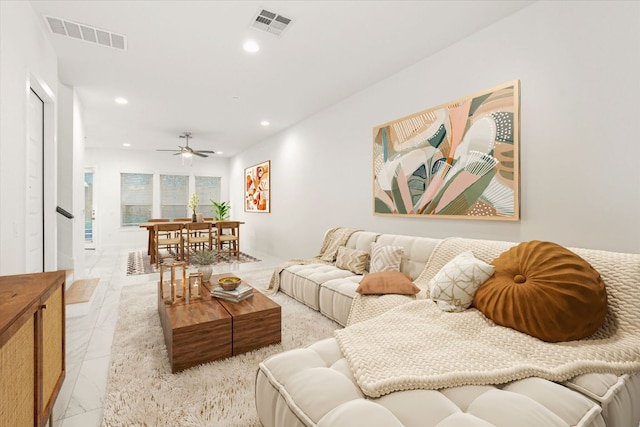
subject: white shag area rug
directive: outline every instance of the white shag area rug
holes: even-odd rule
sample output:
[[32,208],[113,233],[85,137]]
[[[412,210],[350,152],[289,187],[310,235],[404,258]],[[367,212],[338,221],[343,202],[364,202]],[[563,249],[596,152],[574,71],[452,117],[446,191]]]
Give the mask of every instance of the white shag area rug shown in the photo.
[[[172,375],[157,309],[157,282],[150,283],[130,285],[123,288],[119,308],[119,316],[114,336],[104,408],[102,426],[186,426],[247,427],[260,426],[255,407],[255,378],[259,363],[269,356],[289,349],[303,347],[321,339],[333,336],[333,331],[341,326],[282,293],[268,296],[282,306],[282,342],[244,354],[194,367]],[[234,273],[258,289],[267,289],[273,268]]]

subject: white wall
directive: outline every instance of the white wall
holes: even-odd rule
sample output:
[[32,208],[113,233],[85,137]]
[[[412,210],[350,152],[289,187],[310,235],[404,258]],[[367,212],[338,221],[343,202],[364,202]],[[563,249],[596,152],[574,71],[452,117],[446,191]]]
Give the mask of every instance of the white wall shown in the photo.
[[74,218],[70,219],[57,215],[58,246],[58,268],[74,270],[74,279],[86,278],[85,269],[84,238],[84,181],[83,170],[84,142],[84,112],[82,104],[74,88],[63,84],[58,84],[58,144],[57,205],[72,213]]
[[[229,162],[227,158],[211,156],[207,158],[194,158],[192,166],[186,159],[184,165],[180,156],[174,156],[170,153],[159,153],[150,151],[114,149],[86,148],[84,162],[86,167],[95,167],[94,184],[94,203],[96,210],[95,235],[98,249],[113,248],[129,248],[133,249],[146,248],[148,235],[146,229],[120,227],[120,173],[149,173],[154,174],[154,199],[156,203],[154,216],[159,218],[159,174],[166,174],[212,176],[221,177],[221,200],[228,200],[229,194]],[[232,216],[236,213],[232,204]],[[188,215],[185,202],[185,217]]]
[[73,258],[73,267],[76,279],[87,277],[85,269],[84,234],[84,218],[85,214],[84,197],[85,193],[84,184],[84,144],[85,140],[84,121],[84,108],[80,100],[76,91],[74,89],[73,96],[73,167],[67,173],[71,172],[72,176],[73,199],[72,206],[74,216],[72,236]]
[[57,205],[75,215],[74,219],[67,219],[61,215],[57,215],[58,242],[57,246],[58,254],[58,261],[61,268],[68,269],[73,269],[73,224],[77,219],[78,212],[74,212],[73,205],[73,173],[71,173],[73,166],[73,135],[74,131],[73,108],[74,95],[73,88],[59,83],[57,92],[58,96],[58,169],[57,179],[59,188],[57,196]]
[[39,19],[28,2],[2,1],[0,5],[0,191],[0,275],[25,273],[26,265],[25,228],[26,208],[27,120],[29,85],[37,85],[45,97],[45,113],[48,117],[45,124],[45,249],[47,261],[45,269],[54,269],[56,264],[55,201],[56,164],[55,135],[55,104],[57,81],[57,58],[44,33]]
[[[439,237],[457,236],[517,241],[537,239],[553,241],[563,245],[640,253],[640,144],[637,137],[640,133],[640,3],[621,1],[547,2],[542,0],[375,85],[315,115],[234,158],[230,165],[231,203],[241,206],[243,169],[260,161],[271,160],[271,214],[240,213],[236,216],[245,221],[242,244],[285,258],[315,256],[325,230],[334,226],[350,226],[378,232]],[[372,215],[372,128],[377,125],[514,80],[521,79],[521,222],[511,222],[422,218],[397,218]]]

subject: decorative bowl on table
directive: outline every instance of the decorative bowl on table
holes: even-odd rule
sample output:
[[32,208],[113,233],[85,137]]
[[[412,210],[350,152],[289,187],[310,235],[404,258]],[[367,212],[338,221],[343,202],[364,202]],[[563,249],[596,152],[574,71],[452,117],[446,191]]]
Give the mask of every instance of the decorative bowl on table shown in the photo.
[[225,277],[218,279],[218,283],[224,290],[229,291],[235,290],[240,284],[241,283],[241,279],[240,278],[231,276],[232,277]]

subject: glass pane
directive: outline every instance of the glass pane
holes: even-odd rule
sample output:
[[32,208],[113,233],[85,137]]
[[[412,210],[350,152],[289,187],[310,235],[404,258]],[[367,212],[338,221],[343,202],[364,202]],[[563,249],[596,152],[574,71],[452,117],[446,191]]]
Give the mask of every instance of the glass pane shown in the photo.
[[151,206],[127,205],[122,205],[122,226],[126,227],[129,226],[137,226],[141,223],[146,222],[150,218],[152,214],[152,210]]
[[85,172],[84,177],[85,187],[85,205],[84,228],[84,239],[87,244],[93,242],[93,219],[92,221],[93,213],[93,172]]
[[188,209],[186,205],[183,204],[179,205],[165,205],[161,206],[161,218],[168,218],[172,220],[178,218],[191,218],[192,214]]

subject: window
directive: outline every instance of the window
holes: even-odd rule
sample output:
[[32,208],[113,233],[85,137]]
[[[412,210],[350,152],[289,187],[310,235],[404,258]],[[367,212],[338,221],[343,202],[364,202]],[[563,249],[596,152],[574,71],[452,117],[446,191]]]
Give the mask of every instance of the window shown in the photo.
[[152,215],[153,183],[153,174],[125,173],[121,173],[121,227],[128,227],[138,226],[141,222],[146,222]]
[[199,212],[203,213],[204,217],[214,217],[214,211],[212,201],[220,202],[220,178],[218,177],[195,176],[195,191],[200,200]]
[[162,218],[168,218],[172,219],[179,218],[191,217],[193,212],[190,212],[187,206],[189,201],[189,187],[188,176],[180,175],[160,175],[160,214]]

